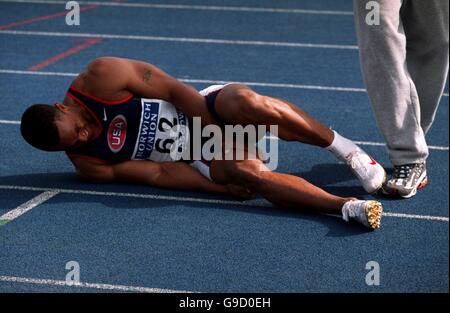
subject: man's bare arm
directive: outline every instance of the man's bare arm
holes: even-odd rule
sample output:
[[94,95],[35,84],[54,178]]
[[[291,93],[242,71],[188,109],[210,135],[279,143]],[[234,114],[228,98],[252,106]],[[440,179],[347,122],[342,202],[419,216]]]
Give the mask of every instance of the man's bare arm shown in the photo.
[[94,60],[88,67],[85,77],[88,87],[95,89],[98,97],[103,97],[115,95],[119,98],[125,93],[130,93],[147,98],[157,98],[171,103],[190,117],[198,116],[201,117],[204,124],[217,123],[214,119],[207,108],[205,99],[192,87],[179,81],[155,66],[145,62],[135,60],[111,57],[104,57]]
[[183,190],[194,190],[221,193],[228,193],[227,186],[216,184],[208,180],[197,171],[187,164],[182,162],[169,162],[157,163],[149,161],[128,161],[116,164],[99,164],[83,159],[76,158],[72,160],[77,169],[77,175],[81,178],[93,182],[127,182],[144,184],[157,187],[168,188]]

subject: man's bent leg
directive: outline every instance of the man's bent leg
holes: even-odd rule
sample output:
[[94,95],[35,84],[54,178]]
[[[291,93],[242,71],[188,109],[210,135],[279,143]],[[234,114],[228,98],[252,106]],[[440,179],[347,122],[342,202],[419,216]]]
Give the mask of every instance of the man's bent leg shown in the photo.
[[353,218],[370,228],[374,229],[379,227],[382,210],[381,204],[375,201],[355,201],[355,198],[344,198],[333,195],[319,188],[299,177],[291,175],[272,172],[268,170],[260,160],[229,161],[217,160],[213,160],[211,167],[211,177],[216,183],[223,184],[234,184],[248,189],[253,192],[260,194],[269,201],[278,206],[298,209],[304,211],[313,211],[319,213],[342,215],[345,220]]
[[250,124],[257,125],[278,125],[278,134],[281,139],[291,141],[297,141],[322,147],[327,147],[333,142],[334,134],[330,129],[314,119],[301,109],[294,105],[286,101],[258,94],[247,86],[238,84],[231,84],[225,86],[218,95],[215,104],[215,108],[219,116],[225,121],[231,124],[237,124],[246,125]]
[[215,110],[222,119],[230,124],[277,125],[279,138],[286,140],[293,140],[325,148],[330,151],[339,159],[347,163],[368,193],[373,193],[380,189],[386,177],[384,169],[360,148],[351,141],[341,136],[313,118],[296,106],[286,101],[258,94],[245,85],[231,84],[224,87],[218,95],[215,104]]
[[235,184],[246,188],[263,196],[268,200],[273,203],[280,206],[301,209],[316,209],[318,212],[339,214],[344,203],[350,200],[350,198],[343,198],[332,195],[313,185],[301,178],[295,176],[277,173],[269,171],[260,160],[229,161],[221,160],[214,160],[211,165],[211,177],[216,183],[223,184]]

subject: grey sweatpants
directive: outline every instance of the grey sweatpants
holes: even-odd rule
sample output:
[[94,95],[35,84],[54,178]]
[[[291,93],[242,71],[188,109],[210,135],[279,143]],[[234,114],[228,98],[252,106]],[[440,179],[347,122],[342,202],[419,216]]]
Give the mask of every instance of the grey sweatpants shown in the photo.
[[429,156],[425,135],[432,125],[447,77],[449,66],[449,0],[377,0],[380,10],[379,25],[370,25],[366,21],[367,15],[373,10],[365,8],[369,0],[354,0],[354,9],[361,64],[364,79],[379,129],[385,138],[392,164],[397,165],[424,161]]

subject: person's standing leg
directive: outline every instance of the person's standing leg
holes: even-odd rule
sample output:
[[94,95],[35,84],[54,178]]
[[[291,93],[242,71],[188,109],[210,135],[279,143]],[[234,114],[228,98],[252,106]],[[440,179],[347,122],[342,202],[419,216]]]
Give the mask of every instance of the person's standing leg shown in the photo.
[[432,124],[446,83],[449,67],[449,0],[410,1],[401,11],[402,19],[407,39],[407,62],[408,68],[417,90],[420,102],[421,118],[421,126],[426,135]]
[[[390,159],[395,168],[393,180],[388,181],[386,189],[390,192],[396,191],[404,197],[414,195],[421,181],[407,179],[411,177],[411,169],[401,167],[408,164],[423,164],[428,155],[428,149],[421,123],[420,103],[416,87],[407,66],[407,41],[401,17],[402,6],[408,5],[408,0],[379,0],[375,2],[379,4],[379,24],[367,23],[366,18],[370,8],[365,7],[369,0],[354,0],[354,9],[362,72],[379,130],[383,135],[386,141]],[[426,179],[425,175],[420,179]]]

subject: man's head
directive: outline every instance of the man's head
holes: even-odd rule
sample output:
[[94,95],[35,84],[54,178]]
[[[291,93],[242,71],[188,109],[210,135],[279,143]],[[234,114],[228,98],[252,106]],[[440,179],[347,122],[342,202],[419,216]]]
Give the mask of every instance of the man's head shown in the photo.
[[81,146],[87,142],[89,138],[89,133],[86,121],[83,117],[81,112],[63,104],[58,103],[53,106],[45,104],[35,104],[31,106],[23,113],[21,121],[21,133],[24,139],[31,145],[36,148],[46,151],[60,151],[72,149]]

